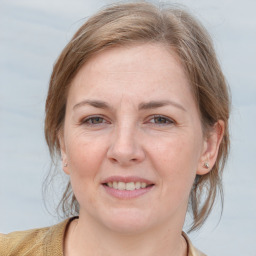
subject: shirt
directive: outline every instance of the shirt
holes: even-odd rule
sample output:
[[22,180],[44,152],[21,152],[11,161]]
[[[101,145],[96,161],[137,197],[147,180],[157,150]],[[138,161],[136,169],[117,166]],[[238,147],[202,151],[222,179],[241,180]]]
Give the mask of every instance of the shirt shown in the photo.
[[[64,256],[63,252],[64,244],[65,233],[69,224],[74,218],[70,218],[56,225],[44,228],[35,229],[24,231],[18,231],[10,233],[6,235],[0,233],[0,255],[3,256]],[[188,245],[188,256],[207,256],[201,252],[194,247],[186,234],[184,232],[182,233]]]

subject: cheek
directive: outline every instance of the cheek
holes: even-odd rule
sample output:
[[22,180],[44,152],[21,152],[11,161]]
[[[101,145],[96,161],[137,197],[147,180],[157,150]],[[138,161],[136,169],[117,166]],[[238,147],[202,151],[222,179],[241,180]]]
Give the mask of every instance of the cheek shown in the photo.
[[172,193],[180,194],[182,190],[186,190],[186,194],[189,194],[191,187],[193,183],[196,172],[199,159],[200,148],[197,141],[195,140],[193,136],[189,137],[190,136],[180,136],[174,137],[173,138],[155,143],[155,150],[152,149],[150,153],[153,164],[155,169],[157,170],[158,174],[163,182],[163,188],[166,192],[172,190]]
[[67,151],[68,165],[70,173],[70,179],[73,191],[80,205],[95,205],[95,196],[96,191],[99,172],[102,160],[104,155],[104,148],[99,146],[103,144],[91,139],[75,138],[74,137],[67,140]]
[[200,157],[200,146],[197,139],[192,136],[170,136],[170,138],[163,138],[162,140],[158,140],[154,142],[154,148],[151,148],[151,153],[150,151],[151,156],[155,158],[155,162],[165,165],[169,166],[169,168],[175,167],[176,171],[181,171],[187,166],[190,170],[196,168],[197,164]]
[[91,176],[95,176],[99,169],[102,161],[105,154],[106,149],[104,147],[104,143],[101,139],[97,139],[91,137],[85,136],[81,136],[79,133],[79,136],[71,136],[67,138],[67,155],[70,171],[70,176],[78,176],[81,178]]

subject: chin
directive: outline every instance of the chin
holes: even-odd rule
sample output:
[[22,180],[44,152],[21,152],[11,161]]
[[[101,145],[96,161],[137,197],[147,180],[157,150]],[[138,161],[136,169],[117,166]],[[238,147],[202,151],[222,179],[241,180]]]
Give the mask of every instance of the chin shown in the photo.
[[113,211],[109,211],[109,214],[104,216],[103,225],[104,225],[109,229],[116,232],[125,234],[134,233],[140,233],[145,231],[150,228],[151,225],[152,227],[153,221],[150,221],[149,215],[140,210],[136,209],[118,209]]

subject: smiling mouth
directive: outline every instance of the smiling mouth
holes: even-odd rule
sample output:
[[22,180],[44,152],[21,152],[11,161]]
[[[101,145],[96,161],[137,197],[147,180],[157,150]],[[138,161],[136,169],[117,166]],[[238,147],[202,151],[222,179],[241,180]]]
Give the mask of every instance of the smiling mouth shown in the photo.
[[118,181],[115,181],[111,182],[103,183],[103,185],[108,187],[111,188],[118,190],[124,190],[131,191],[143,189],[148,188],[154,186],[154,184],[148,184],[145,182],[138,182],[140,181],[134,182],[126,182]]

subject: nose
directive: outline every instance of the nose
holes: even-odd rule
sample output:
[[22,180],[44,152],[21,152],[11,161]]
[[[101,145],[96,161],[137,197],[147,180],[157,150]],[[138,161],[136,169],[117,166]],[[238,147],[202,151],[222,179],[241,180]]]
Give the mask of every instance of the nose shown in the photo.
[[113,163],[117,163],[123,166],[128,166],[133,164],[142,162],[145,158],[145,153],[141,144],[139,137],[138,131],[137,131],[131,127],[120,127],[116,129],[115,130],[112,136],[111,140],[111,144],[108,150],[107,155],[108,159]]

